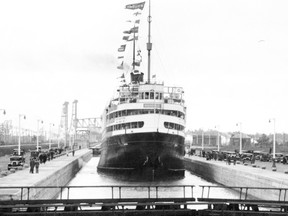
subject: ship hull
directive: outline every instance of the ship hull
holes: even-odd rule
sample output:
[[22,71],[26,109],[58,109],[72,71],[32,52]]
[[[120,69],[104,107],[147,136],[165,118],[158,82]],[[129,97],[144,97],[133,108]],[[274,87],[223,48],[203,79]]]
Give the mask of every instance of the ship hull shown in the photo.
[[147,133],[136,133],[113,136],[106,138],[102,144],[100,161],[98,165],[98,170],[110,173],[116,173],[132,175],[153,179],[153,178],[171,176],[184,176],[184,166],[182,158],[184,154],[184,137],[176,134],[172,134],[155,132],[151,132]]

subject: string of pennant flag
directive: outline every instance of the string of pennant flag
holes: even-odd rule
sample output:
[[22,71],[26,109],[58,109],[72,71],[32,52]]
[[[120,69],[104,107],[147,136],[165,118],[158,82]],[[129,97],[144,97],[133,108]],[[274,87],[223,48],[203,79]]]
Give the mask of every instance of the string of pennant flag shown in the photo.
[[[132,25],[133,23],[133,27],[128,30],[123,31],[123,35],[122,39],[125,43],[122,44],[118,49],[119,54],[118,59],[120,60],[120,64],[117,68],[117,69],[124,70],[124,53],[127,47],[127,43],[138,40],[138,34],[137,36],[139,29],[140,19],[137,17],[142,13],[139,11],[143,10],[143,9],[145,5],[145,1],[143,2],[133,4],[129,4],[125,6],[125,9],[136,11],[134,10],[138,10],[132,14],[134,17],[134,21],[129,20],[126,22],[131,22]],[[136,61],[132,63],[132,66],[139,66],[142,61],[141,50],[137,50],[137,52]],[[118,78],[122,78],[121,82],[125,81],[125,77],[124,73]]]

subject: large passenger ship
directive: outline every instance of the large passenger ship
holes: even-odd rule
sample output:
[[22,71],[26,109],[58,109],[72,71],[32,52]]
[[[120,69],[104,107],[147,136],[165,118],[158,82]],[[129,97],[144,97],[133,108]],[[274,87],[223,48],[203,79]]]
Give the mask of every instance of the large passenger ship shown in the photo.
[[[171,87],[165,86],[163,82],[159,83],[154,79],[150,79],[150,56],[152,48],[152,44],[150,40],[150,27],[151,23],[150,8],[149,4],[148,29],[148,41],[147,45],[148,57],[148,78],[145,82],[143,73],[136,69],[135,57],[133,57],[133,66],[129,73],[130,81],[121,85],[117,90],[116,96],[111,99],[104,111],[102,118],[103,125],[102,132],[101,154],[98,166],[98,170],[103,171],[126,173],[156,177],[171,175],[184,176],[184,167],[182,159],[185,153],[184,143],[185,137],[184,133],[185,125],[186,109],[183,96],[184,92],[181,87]],[[135,53],[135,31],[133,37],[133,53]],[[132,7],[139,7],[142,3],[130,5]]]

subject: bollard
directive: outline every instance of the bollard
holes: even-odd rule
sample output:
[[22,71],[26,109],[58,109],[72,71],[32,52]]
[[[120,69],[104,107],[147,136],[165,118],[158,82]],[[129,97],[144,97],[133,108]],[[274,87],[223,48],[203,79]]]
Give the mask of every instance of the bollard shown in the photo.
[[273,159],[272,167],[272,171],[277,171],[275,159]]
[[260,168],[265,169],[266,169],[266,166],[263,166]]

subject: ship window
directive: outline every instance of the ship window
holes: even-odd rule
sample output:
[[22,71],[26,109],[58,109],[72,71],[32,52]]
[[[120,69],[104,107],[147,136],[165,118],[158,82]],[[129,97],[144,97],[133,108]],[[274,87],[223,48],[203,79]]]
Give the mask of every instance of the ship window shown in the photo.
[[145,99],[149,99],[149,92],[145,92]]
[[159,98],[159,92],[155,92],[155,99],[158,100]]
[[148,110],[143,110],[143,114],[148,114],[149,113]]
[[154,99],[154,92],[150,92],[150,99]]
[[[185,119],[185,115],[183,112],[174,110],[164,110],[156,108],[157,109],[142,109],[128,110],[124,110],[115,112],[108,115],[107,114],[107,119],[110,120],[111,120],[118,117],[124,116],[137,115],[153,113],[161,113],[159,114],[174,116],[180,118]],[[154,95],[155,97],[155,94]]]
[[124,130],[134,128],[134,129],[137,128],[142,128],[144,126],[144,122],[142,121],[138,122],[136,122],[124,123],[111,126],[107,127],[106,130],[107,132],[119,130]]
[[162,92],[161,94],[160,92],[160,98],[158,99],[162,100],[163,96]]
[[132,122],[132,128],[137,128],[137,122]]
[[144,126],[144,122],[142,121],[140,122],[138,122],[138,128],[142,128]]
[[169,122],[164,122],[164,127],[168,129],[172,129],[182,131],[184,130],[184,126],[177,124]]

